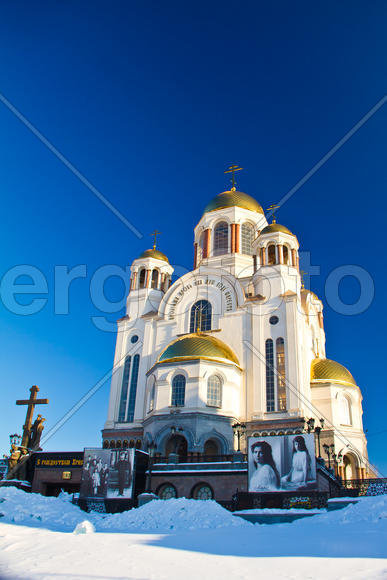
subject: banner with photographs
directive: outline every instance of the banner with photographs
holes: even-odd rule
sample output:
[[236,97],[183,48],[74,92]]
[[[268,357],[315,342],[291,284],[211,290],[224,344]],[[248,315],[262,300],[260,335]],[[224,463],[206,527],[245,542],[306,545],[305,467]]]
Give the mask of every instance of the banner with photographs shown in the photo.
[[249,481],[248,492],[300,491],[313,490],[317,489],[314,434],[303,434],[301,435],[289,435],[258,437],[249,437],[248,442],[248,477]]
[[125,499],[132,498],[133,488],[134,449],[96,449],[85,449],[80,492],[80,498],[109,498]]

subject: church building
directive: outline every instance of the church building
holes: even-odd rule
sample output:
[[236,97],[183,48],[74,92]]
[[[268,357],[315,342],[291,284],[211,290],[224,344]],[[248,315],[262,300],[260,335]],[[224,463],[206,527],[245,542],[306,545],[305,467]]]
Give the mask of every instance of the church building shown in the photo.
[[[246,452],[246,437],[304,432],[305,425],[320,426],[317,456],[324,455],[324,444],[335,459],[338,474],[344,479],[365,478],[370,471],[362,422],[362,397],[360,389],[351,373],[342,364],[326,358],[322,302],[314,293],[304,288],[299,268],[299,239],[288,228],[273,221],[269,224],[259,203],[248,194],[238,191],[234,187],[215,196],[207,205],[194,231],[194,269],[171,284],[173,270],[170,261],[155,245],[132,262],[130,290],[127,300],[126,315],[118,321],[117,340],[107,419],[102,434],[104,448],[137,447],[146,451],[152,446],[156,452],[155,461],[165,472],[163,476],[156,469],[154,490],[164,497],[184,494],[172,480],[177,474],[194,465],[210,464],[217,457],[232,458],[237,451]],[[202,469],[196,481],[208,479]],[[207,484],[214,496],[214,484]],[[239,490],[244,477],[240,471]]]

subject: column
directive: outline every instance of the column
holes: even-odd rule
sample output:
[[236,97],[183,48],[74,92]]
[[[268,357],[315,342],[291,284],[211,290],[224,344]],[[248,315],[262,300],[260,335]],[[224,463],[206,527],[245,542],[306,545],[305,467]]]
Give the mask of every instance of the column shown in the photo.
[[256,272],[257,268],[257,256],[255,253],[253,256],[253,271]]
[[235,249],[235,253],[239,253],[240,251],[240,224],[234,224],[235,228],[234,229]]
[[291,249],[291,255],[292,259],[291,261],[291,265],[295,267],[297,263],[296,249]]
[[204,233],[204,241],[203,254],[203,258],[208,258],[210,253],[210,233],[211,233],[210,229],[206,229]]
[[235,253],[235,225],[233,222],[230,226],[231,232],[231,247],[230,249],[231,253]]
[[197,267],[197,257],[198,249],[198,245],[195,241],[194,246],[194,266],[193,266],[195,270]]
[[284,263],[283,252],[283,245],[279,245],[277,246],[278,256],[278,260],[279,264],[283,264]]
[[133,273],[132,282],[131,288],[134,289],[136,288],[137,278],[137,271],[136,271]]
[[150,286],[151,271],[152,270],[148,269],[146,271],[146,277],[145,288],[149,288]]
[[266,249],[264,248],[260,248],[261,256],[261,265],[266,265]]

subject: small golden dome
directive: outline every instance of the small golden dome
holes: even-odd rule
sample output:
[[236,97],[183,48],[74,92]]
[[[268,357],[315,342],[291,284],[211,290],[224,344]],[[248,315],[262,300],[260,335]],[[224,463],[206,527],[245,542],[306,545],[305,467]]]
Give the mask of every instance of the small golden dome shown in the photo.
[[289,229],[282,225],[278,224],[274,222],[274,223],[271,224],[267,226],[261,231],[260,235],[270,234],[272,233],[281,232],[290,235],[294,236],[294,235]]
[[329,382],[347,385],[356,386],[356,382],[352,375],[344,366],[337,362],[329,359],[321,359],[317,358],[312,361],[311,366],[311,383],[316,383]]
[[159,363],[183,362],[182,361],[199,359],[210,360],[218,362],[229,363],[231,362],[239,366],[239,362],[236,356],[230,348],[222,341],[210,335],[199,333],[192,333],[178,338],[168,345],[168,347],[162,352],[157,361]]
[[223,192],[219,194],[208,203],[204,209],[204,213],[211,212],[213,211],[230,207],[238,207],[262,214],[264,215],[264,211],[260,204],[251,196],[245,193],[232,189],[232,190]]
[[149,249],[145,251],[139,256],[139,259],[144,258],[149,258],[149,257],[164,261],[169,262],[168,258],[161,252],[159,250],[153,249]]

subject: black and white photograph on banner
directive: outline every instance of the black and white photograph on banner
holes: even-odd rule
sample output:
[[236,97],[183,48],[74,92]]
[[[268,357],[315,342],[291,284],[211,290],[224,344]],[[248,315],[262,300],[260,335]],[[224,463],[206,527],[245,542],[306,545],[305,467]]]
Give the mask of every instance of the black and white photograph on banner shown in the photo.
[[108,487],[106,498],[132,498],[133,479],[134,457],[134,448],[129,449],[113,450],[110,451],[110,461]]
[[109,476],[110,454],[110,450],[90,448],[84,450],[84,459],[81,484],[80,489],[80,497],[99,497],[103,498],[106,497]]
[[311,490],[316,489],[316,469],[314,447],[314,434],[300,434],[296,435],[288,435],[248,438],[249,492],[265,492],[282,491]]

